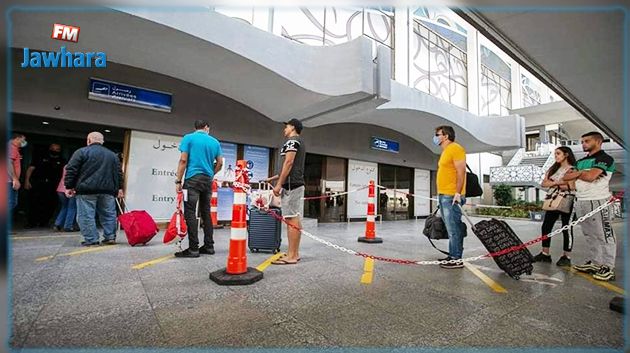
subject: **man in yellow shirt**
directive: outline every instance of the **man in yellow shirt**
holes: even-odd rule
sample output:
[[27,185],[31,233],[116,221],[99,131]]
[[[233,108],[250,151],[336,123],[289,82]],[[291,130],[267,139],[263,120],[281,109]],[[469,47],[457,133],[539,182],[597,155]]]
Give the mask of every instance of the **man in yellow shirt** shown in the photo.
[[[439,205],[441,216],[445,224],[449,237],[449,256],[443,260],[457,260],[462,258],[463,248],[463,240],[464,234],[461,220],[462,212],[461,206],[465,204],[466,164],[466,151],[462,146],[455,142],[455,132],[452,126],[440,126],[435,129],[435,135],[433,139],[434,144],[442,147],[442,153],[438,163],[437,178],[437,185]],[[463,268],[463,262],[439,265],[443,268],[452,269]]]

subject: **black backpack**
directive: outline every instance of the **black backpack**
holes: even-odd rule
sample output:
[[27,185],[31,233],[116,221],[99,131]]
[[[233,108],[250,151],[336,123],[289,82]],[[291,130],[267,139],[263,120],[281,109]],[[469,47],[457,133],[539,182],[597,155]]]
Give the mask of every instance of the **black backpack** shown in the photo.
[[[422,233],[426,236],[433,247],[444,254],[449,256],[449,253],[438,248],[437,248],[433,242],[433,240],[449,239],[448,233],[444,222],[441,217],[437,215],[439,208],[436,209],[433,214],[429,215],[425,221],[425,225]],[[461,221],[461,225],[463,232],[463,237],[467,237],[467,227],[465,223]]]
[[479,182],[479,178],[472,171],[470,167],[466,165],[468,171],[466,174],[466,190],[465,197],[477,197],[482,196],[483,190]]

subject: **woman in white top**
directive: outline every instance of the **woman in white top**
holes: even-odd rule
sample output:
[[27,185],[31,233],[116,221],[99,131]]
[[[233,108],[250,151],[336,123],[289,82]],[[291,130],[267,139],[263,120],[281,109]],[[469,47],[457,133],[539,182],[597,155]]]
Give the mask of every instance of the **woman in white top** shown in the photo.
[[[575,190],[574,182],[566,182],[562,180],[564,175],[576,165],[576,159],[572,151],[569,147],[563,146],[557,148],[554,153],[556,162],[549,168],[541,185],[546,188],[552,189],[559,188],[562,190]],[[572,212],[566,213],[555,211],[546,211],[544,217],[542,227],[542,234],[550,234],[559,217],[561,218],[562,226],[569,224]],[[563,244],[564,253],[562,257],[557,261],[556,265],[561,266],[571,266],[570,255],[573,243],[573,234],[566,230],[563,232],[564,246]],[[542,241],[542,252],[534,257],[535,262],[551,262],[550,247],[551,239],[549,238]]]

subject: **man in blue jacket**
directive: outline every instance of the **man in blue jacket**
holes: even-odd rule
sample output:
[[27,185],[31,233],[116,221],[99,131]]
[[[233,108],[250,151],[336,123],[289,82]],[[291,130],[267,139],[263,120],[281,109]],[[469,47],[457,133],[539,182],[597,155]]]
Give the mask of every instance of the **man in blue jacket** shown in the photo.
[[119,159],[113,152],[103,146],[104,136],[98,132],[91,132],[87,137],[87,146],[79,149],[72,156],[66,167],[66,175],[64,181],[67,197],[76,196],[77,204],[77,220],[84,240],[81,244],[85,246],[99,245],[100,236],[96,226],[95,217],[98,213],[99,220],[102,227],[104,240],[101,244],[108,245],[115,244],[116,234],[116,211],[115,200],[116,196],[123,197],[122,184],[122,171]]

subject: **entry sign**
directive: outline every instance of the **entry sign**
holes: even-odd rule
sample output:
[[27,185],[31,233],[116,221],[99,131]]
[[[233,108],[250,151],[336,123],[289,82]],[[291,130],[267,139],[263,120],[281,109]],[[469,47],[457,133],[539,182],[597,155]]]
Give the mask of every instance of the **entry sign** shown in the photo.
[[384,151],[388,152],[397,153],[399,152],[399,143],[395,141],[385,139],[377,137],[372,137],[371,146],[372,149]]
[[88,99],[125,105],[154,110],[166,112],[171,112],[172,98],[172,94],[158,91],[110,81],[96,78],[90,78]]

